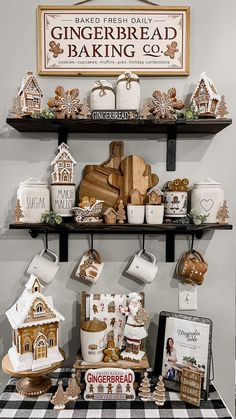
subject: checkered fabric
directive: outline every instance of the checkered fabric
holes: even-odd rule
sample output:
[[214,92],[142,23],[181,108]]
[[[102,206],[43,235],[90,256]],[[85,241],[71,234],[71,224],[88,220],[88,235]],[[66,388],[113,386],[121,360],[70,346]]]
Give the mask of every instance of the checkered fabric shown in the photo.
[[200,419],[204,418],[211,419],[219,418],[224,419],[232,418],[231,417],[213,385],[210,386],[210,398],[206,401],[201,401],[201,407],[197,408],[184,402],[179,399],[179,393],[171,391],[166,391],[166,401],[163,407],[157,407],[154,402],[150,402],[144,403],[138,399],[130,402],[99,401],[85,401],[82,397],[74,402],[69,402],[66,406],[65,410],[58,411],[54,410],[50,400],[57,388],[57,382],[62,379],[66,387],[68,379],[71,375],[72,369],[60,369],[51,374],[52,380],[52,385],[49,392],[37,397],[25,397],[16,392],[16,379],[10,379],[4,391],[0,397],[0,418],[13,418],[24,419],[28,418],[41,419],[62,418],[69,419],[73,418],[102,419],[114,418],[121,419],[151,419],[166,418],[183,419],[187,418],[194,419]]

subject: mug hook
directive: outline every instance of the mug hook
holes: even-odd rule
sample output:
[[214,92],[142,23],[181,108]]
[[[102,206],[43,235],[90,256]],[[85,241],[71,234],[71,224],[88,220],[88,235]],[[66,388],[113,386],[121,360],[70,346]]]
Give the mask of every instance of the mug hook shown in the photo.
[[192,235],[191,246],[191,250],[190,248],[191,252],[193,251],[194,239],[194,232]]
[[90,249],[93,253],[94,248],[93,250],[93,231],[91,231],[90,240]]
[[47,253],[48,247],[48,232],[49,231],[45,230],[45,253]]
[[142,249],[145,254],[145,233],[143,232],[142,246]]

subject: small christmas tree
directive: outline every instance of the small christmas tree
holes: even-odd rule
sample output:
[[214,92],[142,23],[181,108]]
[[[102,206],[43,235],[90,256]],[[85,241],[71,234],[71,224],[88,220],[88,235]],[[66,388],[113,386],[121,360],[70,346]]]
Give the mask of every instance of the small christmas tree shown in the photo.
[[66,392],[64,392],[63,387],[63,382],[61,381],[59,381],[57,390],[53,397],[52,396],[51,402],[54,406],[54,409],[57,410],[64,409],[65,407],[65,405],[68,401],[68,399],[66,395]]
[[159,380],[156,385],[153,394],[153,398],[155,402],[155,404],[159,406],[163,406],[166,399],[165,396],[165,389],[163,381],[163,377],[161,376],[159,376]]
[[118,223],[123,224],[126,219],[126,216],[124,208],[123,200],[120,200],[119,203],[117,213],[117,217]]
[[91,112],[90,108],[87,103],[86,103],[82,105],[79,113],[79,117],[82,118],[80,117],[87,119],[89,119],[91,116]]
[[227,104],[226,106],[225,97],[223,94],[221,97],[221,99],[217,108],[216,116],[219,116],[219,118],[224,119],[227,114],[229,114]]
[[139,388],[139,392],[138,394],[141,400],[145,402],[148,402],[146,401],[150,400],[150,382],[148,377],[148,373],[146,372],[145,372]]
[[20,200],[18,198],[16,201],[16,206],[14,210],[14,216],[13,223],[18,224],[22,223],[23,222],[19,220],[22,218],[24,218],[24,215],[20,204]]
[[74,372],[68,382],[68,386],[66,390],[66,393],[68,400],[76,400],[81,392],[80,386],[77,383],[76,378]]
[[145,101],[141,109],[140,114],[140,118],[143,119],[148,119],[148,118],[151,114],[149,105],[147,101]]
[[225,199],[224,202],[222,206],[219,209],[216,217],[219,224],[227,224],[226,218],[227,220],[229,217],[229,213],[227,205],[227,201]]

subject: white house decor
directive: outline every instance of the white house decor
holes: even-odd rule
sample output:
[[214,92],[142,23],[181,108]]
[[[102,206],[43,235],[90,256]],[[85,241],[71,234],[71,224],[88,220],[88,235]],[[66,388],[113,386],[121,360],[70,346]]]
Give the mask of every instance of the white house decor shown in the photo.
[[59,152],[58,153],[50,165],[54,168],[52,175],[51,194],[51,198],[52,210],[56,213],[64,217],[72,216],[72,210],[74,206],[75,202],[75,185],[73,181],[74,174],[73,169],[76,162],[69,151],[68,144],[62,143],[58,148]]
[[194,187],[191,193],[191,209],[196,211],[197,214],[203,215],[207,215],[205,223],[217,223],[217,215],[218,211],[224,202],[224,193],[222,183],[213,180],[209,178],[206,178],[200,182],[194,184]]
[[134,372],[130,369],[117,368],[109,367],[111,368],[106,368],[90,369],[86,372],[85,377],[86,388],[85,389],[84,396],[85,400],[92,401],[104,400],[123,401],[131,401],[135,399],[134,380]]
[[40,223],[42,214],[46,211],[50,211],[50,195],[48,187],[46,183],[42,181],[35,178],[30,178],[26,180],[19,183],[19,187],[17,191],[17,199],[19,199],[24,216],[24,218],[20,218],[20,221],[23,221],[25,223]]
[[37,113],[42,111],[42,104],[43,92],[40,87],[37,80],[34,75],[32,71],[27,71],[26,76],[22,81],[22,83],[19,91],[18,94],[19,100],[20,98],[19,104],[21,108],[21,115],[30,115],[34,112],[38,112]]
[[47,368],[56,362],[61,362],[63,358],[59,350],[58,343],[58,330],[60,322],[64,320],[64,316],[56,310],[53,304],[53,300],[51,296],[43,296],[43,287],[36,276],[31,275],[25,286],[25,290],[16,302],[6,313],[8,319],[13,330],[12,337],[12,347],[9,349],[8,354],[13,367],[14,371],[23,371],[30,370],[35,371]]
[[127,71],[119,76],[117,80],[116,95],[116,109],[121,110],[127,109],[139,111],[140,105],[140,99],[141,95],[140,82],[138,75],[129,71]]
[[99,81],[95,81],[92,87],[90,99],[90,107],[92,111],[95,110],[114,110],[115,108],[115,93],[113,87],[111,83],[105,80],[97,80]]
[[205,72],[200,74],[200,78],[197,84],[190,101],[193,109],[198,112],[199,115],[215,115],[217,106],[222,96],[219,95],[215,85],[211,79],[207,76]]

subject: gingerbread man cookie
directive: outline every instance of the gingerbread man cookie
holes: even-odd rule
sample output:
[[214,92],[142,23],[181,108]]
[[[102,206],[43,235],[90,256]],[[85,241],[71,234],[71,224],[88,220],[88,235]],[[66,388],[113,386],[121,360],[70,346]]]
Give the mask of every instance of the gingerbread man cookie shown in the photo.
[[59,54],[62,54],[64,50],[60,48],[60,43],[57,43],[56,45],[55,41],[50,41],[49,44],[50,47],[49,52],[53,52],[53,57],[56,58],[57,58]]
[[164,55],[167,56],[168,56],[172,59],[176,58],[175,57],[175,53],[179,51],[179,49],[177,49],[177,45],[178,45],[176,41],[174,41],[170,44],[171,45],[167,44],[167,51],[165,51]]

